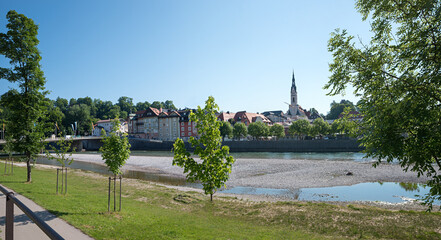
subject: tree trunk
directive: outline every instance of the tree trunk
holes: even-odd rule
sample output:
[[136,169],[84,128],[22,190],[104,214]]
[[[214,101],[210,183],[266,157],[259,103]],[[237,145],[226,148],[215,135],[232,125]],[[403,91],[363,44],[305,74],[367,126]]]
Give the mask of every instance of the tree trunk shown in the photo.
[[214,194],[210,193],[210,200],[213,201],[213,195]]
[[29,152],[27,155],[27,162],[26,160],[27,166],[27,182],[31,182],[31,167],[30,163],[31,157]]

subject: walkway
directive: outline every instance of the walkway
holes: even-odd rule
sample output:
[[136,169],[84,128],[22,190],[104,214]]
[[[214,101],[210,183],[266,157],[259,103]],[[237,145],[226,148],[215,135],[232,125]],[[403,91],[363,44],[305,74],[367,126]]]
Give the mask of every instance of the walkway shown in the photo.
[[[21,201],[65,239],[85,240],[89,240],[93,239],[61,219],[57,217],[24,196],[15,193],[15,196]],[[15,205],[14,212],[14,240],[27,240],[31,239],[36,240],[45,239],[49,239],[41,229],[35,224]],[[5,221],[6,199],[5,195],[0,192],[0,239],[5,239]]]

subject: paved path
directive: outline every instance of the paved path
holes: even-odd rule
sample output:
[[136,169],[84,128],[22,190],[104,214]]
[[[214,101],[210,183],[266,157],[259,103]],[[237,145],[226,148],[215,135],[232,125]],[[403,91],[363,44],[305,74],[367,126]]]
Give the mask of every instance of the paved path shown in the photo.
[[[61,219],[52,214],[32,201],[25,197],[16,193],[15,196],[50,226],[65,239],[86,240],[91,240],[92,238],[82,232]],[[14,212],[14,240],[26,240],[33,239],[31,240],[49,239],[41,229],[34,223],[15,205]],[[5,195],[0,192],[0,239],[5,239],[5,221],[6,199]]]

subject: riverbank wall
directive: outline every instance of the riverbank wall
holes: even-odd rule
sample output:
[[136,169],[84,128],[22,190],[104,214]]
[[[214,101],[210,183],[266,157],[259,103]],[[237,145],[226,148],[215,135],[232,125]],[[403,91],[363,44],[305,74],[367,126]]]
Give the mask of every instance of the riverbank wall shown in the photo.
[[[282,140],[260,141],[255,140],[253,141],[224,141],[223,144],[229,147],[231,152],[358,152],[364,150],[355,139],[344,139],[322,140],[304,140],[284,139]],[[132,146],[132,150],[143,150],[166,151],[171,151],[174,142],[159,142],[136,139],[130,139],[130,143]],[[189,143],[185,143],[188,150],[192,150]]]
[[[356,139],[351,139],[307,140],[285,139],[279,140],[271,140],[265,141],[261,140],[241,141],[224,141],[223,145],[229,146],[231,152],[358,152],[364,150],[359,145]],[[171,151],[174,142],[170,141],[160,141],[141,139],[129,139],[131,146],[131,150],[169,151]],[[101,139],[74,139],[72,146],[77,151],[98,151],[102,144]],[[185,142],[187,149],[191,151],[193,150],[188,142]],[[55,142],[48,143],[56,147]]]

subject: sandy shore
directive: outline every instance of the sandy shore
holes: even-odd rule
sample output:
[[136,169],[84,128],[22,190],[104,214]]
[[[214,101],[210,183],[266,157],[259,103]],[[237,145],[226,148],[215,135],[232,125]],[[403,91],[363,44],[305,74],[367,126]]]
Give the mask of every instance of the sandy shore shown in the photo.
[[[256,159],[238,158],[234,164],[227,186],[232,187],[240,186],[262,188],[292,189],[318,187],[327,187],[349,185],[366,182],[397,182],[424,183],[429,179],[423,177],[418,178],[415,172],[404,172],[400,166],[395,164],[382,164],[376,168],[372,168],[372,163],[365,163],[346,161],[309,160],[265,159]],[[186,179],[182,168],[172,165],[172,157],[136,156],[131,156],[127,162],[123,169],[149,172],[153,172],[179,179]],[[90,162],[98,164],[104,164],[100,155],[88,154],[76,154],[72,156],[77,161]],[[353,175],[346,175],[349,171]]]

